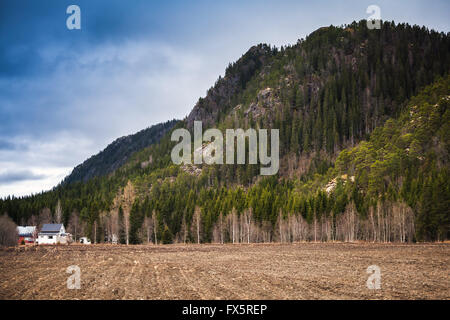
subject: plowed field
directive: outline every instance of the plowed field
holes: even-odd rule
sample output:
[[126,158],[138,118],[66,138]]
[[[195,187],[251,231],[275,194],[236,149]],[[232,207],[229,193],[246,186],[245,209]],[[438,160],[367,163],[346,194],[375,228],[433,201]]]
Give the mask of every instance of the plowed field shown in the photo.
[[[294,244],[186,245],[143,246],[105,245],[81,245],[25,247],[0,250],[0,299],[306,299],[450,299],[450,244],[425,244],[319,243],[299,243]],[[366,283],[369,276],[366,269],[371,265],[377,265],[381,271],[381,290],[368,290]],[[80,268],[81,289],[67,289],[67,280],[70,276],[65,270],[73,264]]]

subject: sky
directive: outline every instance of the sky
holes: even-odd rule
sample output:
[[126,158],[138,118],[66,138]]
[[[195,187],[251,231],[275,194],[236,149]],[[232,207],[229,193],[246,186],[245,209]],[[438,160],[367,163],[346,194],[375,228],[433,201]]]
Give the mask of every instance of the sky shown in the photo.
[[[58,184],[77,165],[103,149],[118,137],[134,133],[151,125],[171,119],[182,119],[189,114],[199,97],[203,97],[229,63],[235,61],[253,45],[266,43],[277,46],[293,44],[321,26],[341,25],[368,18],[366,10],[369,5],[379,5],[382,20],[422,25],[438,31],[449,32],[450,1],[428,0],[367,1],[363,0],[334,1],[230,0],[199,1],[107,0],[0,0],[0,197],[11,195],[22,196],[47,190]],[[81,10],[81,30],[69,30],[66,25],[68,5],[77,4]]]

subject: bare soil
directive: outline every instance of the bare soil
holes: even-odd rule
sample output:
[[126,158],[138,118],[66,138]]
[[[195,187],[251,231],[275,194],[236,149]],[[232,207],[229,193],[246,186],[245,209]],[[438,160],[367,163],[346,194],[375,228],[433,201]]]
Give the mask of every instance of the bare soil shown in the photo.
[[[227,299],[450,299],[450,244],[384,244],[362,243],[299,243],[293,244],[186,245],[143,246],[97,245],[37,246],[4,249],[0,251],[0,299]],[[381,290],[368,290],[366,283],[369,276],[366,270],[369,265],[378,265],[381,270]],[[81,270],[81,289],[67,289],[67,280],[70,274],[66,273],[66,267],[77,264]]]

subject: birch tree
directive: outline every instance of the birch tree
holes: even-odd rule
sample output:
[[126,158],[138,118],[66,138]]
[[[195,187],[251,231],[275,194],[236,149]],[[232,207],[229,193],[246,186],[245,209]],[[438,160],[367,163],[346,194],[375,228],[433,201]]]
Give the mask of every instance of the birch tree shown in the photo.
[[199,206],[196,206],[194,211],[193,220],[193,224],[191,225],[195,226],[197,239],[197,243],[200,244],[201,236],[201,210]]
[[155,210],[152,211],[153,228],[154,229],[155,245],[157,245],[158,244],[157,233],[158,220],[157,217]]

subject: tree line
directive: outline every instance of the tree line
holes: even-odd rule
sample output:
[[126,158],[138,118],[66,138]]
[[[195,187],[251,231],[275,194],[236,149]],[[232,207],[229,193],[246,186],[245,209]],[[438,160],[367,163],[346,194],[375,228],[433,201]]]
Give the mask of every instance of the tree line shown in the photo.
[[[156,143],[132,154],[124,165],[108,175],[95,177],[83,182],[73,182],[55,187],[52,191],[21,198],[10,197],[0,200],[0,213],[6,213],[18,224],[54,221],[59,202],[61,207],[61,220],[75,236],[87,235],[97,242],[110,241],[115,233],[121,243],[221,242],[314,241],[402,241],[443,240],[449,237],[449,175],[448,158],[450,137],[448,104],[450,56],[448,35],[406,24],[383,23],[381,30],[368,30],[364,20],[346,26],[322,28],[296,44],[278,49],[261,45],[227,68],[226,77],[220,79],[198,106],[198,112],[218,128],[278,128],[280,132],[280,175],[263,179],[258,176],[259,165],[200,165],[193,169],[171,164],[170,153],[173,146],[169,132]],[[179,121],[172,130],[186,126],[186,121]],[[268,95],[260,94],[269,87]]]

